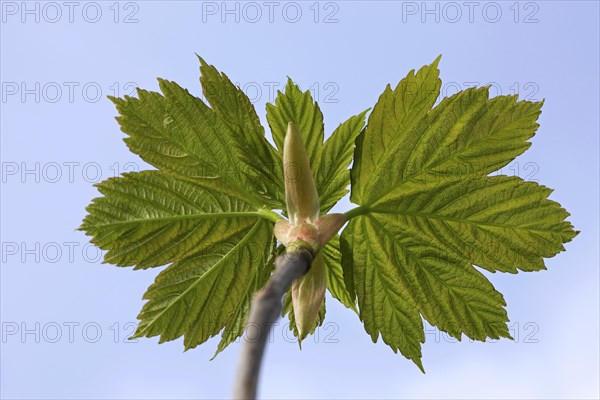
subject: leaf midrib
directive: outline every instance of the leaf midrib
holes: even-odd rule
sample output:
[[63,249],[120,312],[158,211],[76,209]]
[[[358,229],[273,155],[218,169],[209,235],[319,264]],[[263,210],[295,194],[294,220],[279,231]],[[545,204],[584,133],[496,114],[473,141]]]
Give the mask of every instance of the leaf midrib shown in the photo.
[[186,220],[220,218],[258,218],[268,220],[270,220],[265,214],[260,211],[248,211],[246,212],[228,212],[206,213],[191,214],[170,216],[164,217],[135,219],[123,221],[119,221],[107,223],[90,225],[91,228],[102,228],[118,226],[123,226],[147,223],[164,222],[176,222]]
[[508,229],[523,230],[533,232],[548,232],[563,233],[562,228],[561,230],[546,228],[534,228],[508,224],[503,224],[479,221],[474,221],[453,217],[421,212],[414,212],[402,210],[395,211],[380,208],[362,207],[358,207],[364,209],[365,211],[358,215],[379,214],[400,215],[449,221],[453,222],[470,224],[477,226],[488,226]]

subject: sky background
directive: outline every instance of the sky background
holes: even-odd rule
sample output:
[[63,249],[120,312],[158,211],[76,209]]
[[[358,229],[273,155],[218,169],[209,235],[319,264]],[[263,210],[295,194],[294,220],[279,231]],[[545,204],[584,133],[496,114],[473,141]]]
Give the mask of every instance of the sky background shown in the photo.
[[[200,96],[197,54],[224,71],[248,93],[264,123],[265,106],[290,75],[303,89],[311,88],[325,115],[326,136],[343,120],[373,105],[388,82],[394,85],[411,69],[427,64],[441,54],[442,95],[450,95],[475,84],[492,84],[492,94],[518,94],[526,100],[546,100],[532,148],[502,171],[555,188],[551,197],[571,212],[570,220],[582,233],[566,246],[567,251],[546,262],[548,271],[515,275],[485,273],[506,298],[514,342],[505,340],[493,343],[454,342],[428,325],[423,357],[426,374],[382,343],[373,344],[355,315],[328,297],[326,324],[299,350],[280,321],[267,352],[259,386],[262,398],[599,398],[599,184],[599,6],[597,1],[417,2],[379,1],[290,2],[108,1],[63,3],[1,1],[1,248],[1,398],[123,398],[229,398],[240,347],[234,344],[211,362],[218,338],[184,354],[181,340],[159,345],[156,338],[127,342],[134,328],[143,292],[162,268],[136,271],[100,263],[100,254],[76,228],[85,214],[84,208],[97,193],[91,184],[126,171],[145,169],[146,165],[124,145],[109,95],[130,94],[134,86],[158,90],[157,77],[169,78]],[[352,205],[344,199],[335,210],[347,210]]]

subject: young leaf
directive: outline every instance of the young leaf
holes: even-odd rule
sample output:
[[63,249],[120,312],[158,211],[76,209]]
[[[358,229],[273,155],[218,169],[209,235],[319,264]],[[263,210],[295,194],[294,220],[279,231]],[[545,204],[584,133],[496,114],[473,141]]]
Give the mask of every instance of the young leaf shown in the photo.
[[130,136],[124,139],[131,151],[139,155],[146,161],[160,170],[186,178],[211,179],[219,178],[230,187],[236,188],[241,192],[247,192],[246,196],[257,199],[256,194],[249,191],[250,186],[241,172],[240,165],[233,152],[231,139],[234,135],[230,128],[208,107],[203,102],[175,83],[159,79],[160,87],[163,94],[138,89],[138,99],[127,96],[123,99],[111,98],[121,116],[117,118],[122,130]]
[[[388,86],[373,109],[367,128],[358,136],[352,173],[352,201],[361,206],[347,213],[351,221],[341,236],[342,262],[350,294],[356,291],[361,317],[374,340],[381,334],[384,341],[417,363],[421,321],[407,319],[408,298],[428,322],[459,339],[463,333],[474,339],[509,337],[504,300],[484,276],[474,269],[473,264],[491,271],[515,272],[544,269],[543,257],[551,257],[564,249],[563,245],[577,234],[566,220],[569,215],[559,204],[547,199],[551,191],[545,187],[513,177],[486,175],[508,163],[528,148],[530,139],[536,130],[541,103],[517,102],[516,96],[500,96],[489,100],[487,88],[469,89],[444,100],[432,109],[440,87],[438,61],[410,74],[393,90]],[[388,323],[398,315],[405,317],[403,329],[412,336],[394,336],[398,324]]]
[[[517,102],[517,96],[500,96],[488,99],[488,88],[470,88],[444,100],[426,115],[401,118],[401,111],[408,106],[395,96],[403,95],[386,91],[370,115],[368,127],[357,142],[357,152],[353,169],[353,188],[352,201],[358,204],[371,204],[404,191],[403,185],[410,181],[443,179],[447,176],[462,177],[473,177],[484,176],[506,165],[530,146],[527,140],[531,138],[538,126],[537,121],[542,103]],[[417,75],[424,74],[425,66]],[[381,137],[388,137],[384,143]],[[386,117],[382,122],[382,112]]]
[[[390,185],[389,179],[402,171],[390,166],[385,161],[389,159],[392,164],[406,159],[403,152],[402,141],[418,143],[421,136],[408,134],[427,114],[430,110],[438,96],[441,85],[438,68],[439,56],[433,64],[421,68],[416,74],[411,70],[392,92],[390,85],[387,86],[369,117],[368,128],[357,138],[354,162],[352,169],[352,184],[351,201],[357,204],[365,204],[378,193],[379,184]],[[424,141],[422,145],[437,149],[439,142]]]
[[264,214],[225,183],[215,179],[188,181],[156,170],[125,174],[122,178],[111,178],[97,185],[102,197],[96,198],[87,208],[88,214],[80,228],[92,237],[91,242],[107,252],[103,260],[120,266],[135,266],[136,269],[154,267],[181,260],[195,253],[204,251],[219,241],[238,236],[252,227]]
[[424,240],[458,256],[467,258],[470,262],[488,270],[516,273],[518,268],[523,271],[534,271],[545,269],[543,258],[549,258],[564,250],[563,243],[569,242],[576,234],[571,224],[565,220],[569,215],[559,204],[547,199],[552,190],[532,182],[526,182],[517,177],[496,176],[475,178],[432,178],[430,182],[415,181],[402,185],[403,193],[383,199],[373,205],[369,215],[390,225],[390,229],[417,237],[422,233],[428,237]]
[[[488,337],[493,338],[510,337],[506,324],[508,320],[502,295],[496,291],[487,279],[462,258],[428,243],[427,237],[418,237],[419,233],[404,232],[392,224],[388,225],[386,219],[370,215],[357,218],[351,222],[350,232],[356,230],[358,225],[369,236],[369,240],[355,242],[352,254],[356,281],[367,274],[367,270],[374,268],[380,271],[393,268],[399,286],[415,300],[418,310],[428,322],[460,340],[462,331],[472,339],[484,340]],[[368,285],[363,291],[359,290],[359,305],[362,297],[381,297]],[[373,262],[362,255],[367,253],[373,257]],[[368,319],[372,317],[367,312],[364,317]]]
[[380,241],[379,234],[367,218],[359,218],[351,221],[342,234],[342,241],[346,243],[342,248],[343,263],[351,263],[360,313],[359,316],[364,325],[366,331],[375,343],[380,335],[382,340],[391,347],[394,352],[399,351],[407,358],[412,360],[422,371],[421,354],[421,345],[425,340],[423,323],[416,304],[410,293],[407,281],[396,264],[392,264],[385,261],[385,252],[389,250],[391,246],[385,246],[385,239]]
[[206,63],[203,59],[199,57],[201,64],[201,81],[204,94],[214,111],[230,129],[232,137],[231,141],[235,147],[237,157],[244,165],[243,171],[248,177],[256,191],[263,196],[272,208],[285,208],[285,202],[283,195],[283,170],[282,161],[276,149],[266,140],[264,130],[253,106],[246,94],[238,87],[234,86],[226,75],[217,71],[215,67]]
[[314,164],[320,157],[322,149],[324,137],[324,133],[323,116],[319,107],[313,100],[310,91],[302,92],[299,87],[289,78],[284,92],[278,91],[278,95],[275,100],[275,104],[267,104],[266,108],[267,112],[267,119],[275,142],[280,152],[283,153],[283,145],[289,122],[293,122],[298,129],[302,137],[308,156],[311,161],[311,169],[315,172]]
[[250,229],[229,240],[221,240],[208,248],[197,252],[176,262],[158,275],[154,283],[143,297],[148,300],[138,317],[141,321],[133,337],[150,337],[160,335],[160,342],[171,340],[184,336],[185,350],[193,348],[220,332],[225,326],[235,321],[239,309],[256,290],[257,269],[256,265],[264,264],[269,256],[272,237],[272,224],[263,220],[256,220]]

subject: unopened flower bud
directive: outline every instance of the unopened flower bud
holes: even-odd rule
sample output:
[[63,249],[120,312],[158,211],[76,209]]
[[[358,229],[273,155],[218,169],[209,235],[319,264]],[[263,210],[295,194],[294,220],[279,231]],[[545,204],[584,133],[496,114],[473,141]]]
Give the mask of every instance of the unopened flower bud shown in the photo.
[[321,255],[317,254],[313,261],[309,270],[303,277],[295,280],[292,285],[292,303],[296,325],[299,335],[299,340],[302,341],[312,330],[315,326],[321,308],[325,300],[326,278],[325,266]]
[[319,205],[319,199],[309,162],[301,135],[294,124],[290,121],[284,141],[283,154],[285,189],[287,211],[291,223],[295,225],[298,222],[314,222],[318,218],[320,206]]

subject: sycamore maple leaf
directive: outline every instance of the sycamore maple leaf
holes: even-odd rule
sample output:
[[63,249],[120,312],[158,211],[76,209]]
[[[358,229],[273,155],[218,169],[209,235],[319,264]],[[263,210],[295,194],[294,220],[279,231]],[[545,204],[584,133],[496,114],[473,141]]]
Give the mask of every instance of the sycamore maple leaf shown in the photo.
[[[545,268],[543,259],[555,256],[577,233],[566,219],[569,214],[557,203],[548,199],[551,189],[516,177],[490,175],[526,151],[535,132],[542,104],[517,100],[516,96],[489,97],[488,87],[469,89],[444,99],[434,107],[440,91],[438,61],[410,73],[393,89],[388,85],[364,124],[367,110],[343,122],[325,142],[322,112],[308,91],[304,93],[290,80],[273,104],[267,104],[267,117],[275,147],[271,145],[249,98],[224,75],[201,59],[201,84],[208,104],[173,82],[159,79],[162,94],[138,89],[138,97],[112,98],[120,115],[118,119],[129,149],[158,170],[130,173],[97,184],[102,197],[93,200],[80,229],[92,237],[91,242],[107,251],[104,262],[143,269],[167,265],[148,289],[135,337],[158,336],[162,342],[182,337],[187,350],[222,332],[217,354],[243,333],[253,294],[269,280],[275,257],[284,250],[273,235],[275,223],[285,224],[274,210],[286,210],[283,153],[288,124],[293,121],[303,142],[319,200],[319,215],[325,215],[352,187],[350,200],[359,206],[344,214],[350,222],[342,232],[320,247],[312,267],[323,268],[327,290],[344,305],[357,312],[368,333],[415,362],[421,368],[421,344],[425,340],[422,318],[459,340],[463,334],[473,339],[509,337],[504,298],[475,266],[494,272],[538,271]],[[294,332],[300,339],[308,333],[296,321],[290,293],[283,302]],[[324,321],[325,305],[323,301],[312,330]]]

